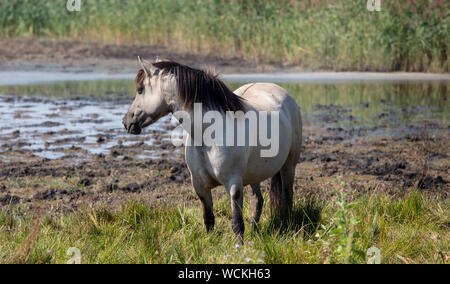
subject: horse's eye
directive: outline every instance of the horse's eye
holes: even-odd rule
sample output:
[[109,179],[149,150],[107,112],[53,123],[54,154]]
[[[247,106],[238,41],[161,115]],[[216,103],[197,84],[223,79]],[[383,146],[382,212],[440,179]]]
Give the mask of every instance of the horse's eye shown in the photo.
[[144,88],[140,88],[139,90],[138,88],[138,94],[143,94]]

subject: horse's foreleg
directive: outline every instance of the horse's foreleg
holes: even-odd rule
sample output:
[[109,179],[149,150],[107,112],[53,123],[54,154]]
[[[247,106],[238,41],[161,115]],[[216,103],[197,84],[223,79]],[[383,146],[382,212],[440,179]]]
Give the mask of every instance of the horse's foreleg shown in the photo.
[[245,228],[244,225],[242,209],[243,209],[243,190],[242,179],[237,179],[227,184],[226,188],[229,193],[231,198],[232,216],[232,228],[233,230],[242,243]]
[[252,212],[252,216],[251,225],[252,227],[256,225],[259,221],[262,211],[264,201],[261,192],[260,188],[261,188],[260,184],[253,184],[251,185],[250,196],[250,204]]
[[203,214],[204,222],[206,229],[207,232],[211,231],[211,229],[213,229],[215,223],[215,219],[213,211],[213,203],[211,189],[201,186],[193,181],[194,188],[202,203],[203,209]]

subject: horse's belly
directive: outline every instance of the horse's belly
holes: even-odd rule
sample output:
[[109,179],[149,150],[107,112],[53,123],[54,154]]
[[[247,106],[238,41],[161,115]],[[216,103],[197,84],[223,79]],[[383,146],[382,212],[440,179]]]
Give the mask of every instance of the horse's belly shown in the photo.
[[286,161],[290,151],[291,145],[291,138],[290,140],[291,133],[289,133],[287,127],[281,127],[280,132],[283,136],[287,136],[288,139],[279,139],[279,143],[278,152],[276,156],[270,157],[263,157],[261,154],[261,147],[255,147],[250,149],[251,152],[247,161],[247,164],[245,172],[243,176],[243,181],[245,185],[259,183],[273,176],[278,173]]
[[275,175],[281,168],[284,164],[286,160],[287,156],[285,157],[264,158],[254,159],[248,162],[248,166],[245,173],[243,177],[243,181],[244,185],[252,184],[256,184],[261,182]]

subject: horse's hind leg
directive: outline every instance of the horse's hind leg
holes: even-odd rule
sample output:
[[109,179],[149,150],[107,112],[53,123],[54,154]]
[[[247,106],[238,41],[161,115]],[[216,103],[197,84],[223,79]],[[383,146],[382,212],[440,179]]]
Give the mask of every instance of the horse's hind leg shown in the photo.
[[293,204],[293,186],[295,178],[295,164],[290,163],[284,165],[280,172],[282,183],[281,202],[281,206],[280,210],[283,218],[287,218],[290,211],[291,211]]
[[251,227],[255,226],[259,221],[262,211],[264,201],[261,192],[260,188],[261,188],[260,184],[253,184],[251,185],[250,194],[250,204],[252,212]]
[[272,177],[271,182],[270,196],[271,198],[271,208],[275,226],[286,224],[291,210],[293,205],[293,187],[295,176],[295,169],[298,159],[296,153],[289,155],[288,159],[280,170],[276,175]]
[[293,189],[295,178],[295,169],[298,161],[299,153],[296,151],[292,151],[287,160],[280,171],[280,173],[282,184],[280,211],[282,220],[287,220],[293,206]]

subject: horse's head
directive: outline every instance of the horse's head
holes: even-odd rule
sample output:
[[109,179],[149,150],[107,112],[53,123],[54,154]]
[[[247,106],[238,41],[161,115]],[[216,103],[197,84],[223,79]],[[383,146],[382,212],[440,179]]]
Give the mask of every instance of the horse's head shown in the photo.
[[123,119],[123,123],[128,133],[135,134],[140,134],[142,129],[152,124],[162,117],[166,115],[172,111],[171,106],[172,102],[170,100],[173,96],[173,87],[170,76],[164,76],[163,78],[158,69],[151,64],[143,61],[138,57],[141,68],[137,74],[135,80],[136,96],[127,113]]

